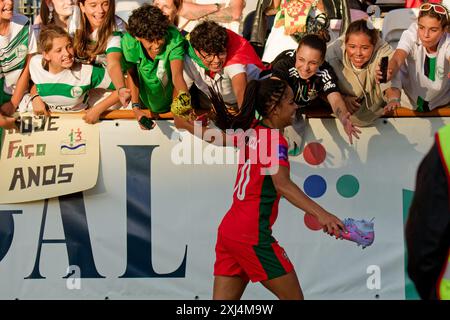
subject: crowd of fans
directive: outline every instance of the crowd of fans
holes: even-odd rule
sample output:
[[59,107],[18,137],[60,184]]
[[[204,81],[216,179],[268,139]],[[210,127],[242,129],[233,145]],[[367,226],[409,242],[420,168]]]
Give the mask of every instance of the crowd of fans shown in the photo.
[[[133,109],[138,121],[145,116],[143,109],[149,109],[154,117],[172,111],[174,115],[191,120],[207,118],[211,104],[208,97],[210,87],[219,92],[230,109],[239,113],[247,83],[251,80],[272,77],[286,81],[294,91],[295,101],[300,107],[291,137],[286,129],[288,140],[299,146],[295,136],[304,120],[302,113],[309,108],[327,105],[344,127],[351,141],[360,131],[355,127],[371,125],[375,119],[400,106],[419,111],[427,111],[450,104],[450,57],[449,12],[444,5],[437,3],[424,3],[420,5],[417,21],[404,31],[397,48],[393,49],[380,36],[380,32],[366,19],[355,20],[345,28],[345,33],[334,35],[329,18],[341,18],[344,24],[341,0],[318,0],[307,2],[293,0],[259,1],[257,5],[265,5],[264,14],[275,15],[273,30],[282,29],[279,45],[267,40],[266,47],[275,58],[269,61],[239,34],[245,0],[228,0],[215,3],[204,1],[157,0],[152,4],[145,4],[131,12],[127,22],[115,15],[115,0],[42,0],[39,16],[32,25],[28,18],[14,12],[13,0],[0,0],[0,127],[14,128],[16,111],[27,111],[47,115],[51,112],[76,112],[85,110],[85,122],[96,123],[104,110],[123,107]],[[383,82],[380,62],[383,57],[389,57],[387,79]]]

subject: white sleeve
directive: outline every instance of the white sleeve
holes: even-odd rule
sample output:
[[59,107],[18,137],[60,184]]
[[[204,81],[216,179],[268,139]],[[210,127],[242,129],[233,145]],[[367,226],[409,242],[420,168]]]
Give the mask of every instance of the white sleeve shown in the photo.
[[408,55],[412,53],[414,46],[414,45],[417,40],[417,24],[413,24],[406,30],[403,33],[396,49],[400,49],[406,52]]
[[36,54],[38,51],[38,41],[40,30],[40,26],[32,25],[30,28],[28,48],[28,54]]
[[245,65],[241,64],[234,64],[224,68],[224,72],[229,75],[230,79],[231,79],[236,75],[242,73],[246,73],[246,70]]
[[29,66],[30,77],[33,82],[33,83],[38,84],[46,81],[42,78],[40,70],[42,69],[42,55],[38,54],[39,55],[35,55],[30,59]]
[[191,60],[187,54],[186,54],[184,58],[184,64],[183,73],[183,77],[188,88],[191,88],[192,84],[193,85],[195,77],[191,74],[190,69],[192,67],[191,63],[192,64]]
[[108,39],[107,44],[106,51],[106,55],[107,54],[111,52],[122,52],[121,49],[121,39],[120,35],[114,34]]

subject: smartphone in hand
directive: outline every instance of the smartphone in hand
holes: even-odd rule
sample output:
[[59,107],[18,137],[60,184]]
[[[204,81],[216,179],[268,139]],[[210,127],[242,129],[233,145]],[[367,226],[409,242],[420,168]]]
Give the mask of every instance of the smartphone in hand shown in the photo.
[[383,56],[380,63],[380,69],[382,73],[382,78],[380,81],[380,83],[386,83],[387,81],[387,75],[388,65],[389,57],[387,56]]
[[155,122],[149,118],[145,116],[143,116],[139,119],[139,123],[144,127],[147,129],[151,130],[155,125]]

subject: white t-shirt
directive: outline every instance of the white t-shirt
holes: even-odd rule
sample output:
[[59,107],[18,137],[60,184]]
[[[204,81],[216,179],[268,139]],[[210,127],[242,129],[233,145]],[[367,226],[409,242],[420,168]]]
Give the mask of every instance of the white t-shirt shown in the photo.
[[450,103],[450,79],[447,78],[450,71],[450,64],[448,60],[450,56],[450,35],[445,32],[438,44],[437,52],[433,54],[429,54],[423,46],[417,34],[418,24],[414,23],[408,29],[404,31],[396,49],[404,50],[408,55],[405,64],[401,67],[400,71],[392,81],[394,87],[404,90],[414,108],[420,110],[423,104],[428,105],[429,110]]
[[41,24],[35,24],[31,26],[30,31],[29,51],[29,54],[34,54],[38,52],[38,41],[41,28]]
[[258,79],[261,71],[256,65],[252,64],[245,65],[241,64],[234,64],[224,67],[220,73],[216,73],[212,79],[206,70],[200,66],[186,54],[184,58],[184,65],[183,76],[189,89],[194,83],[204,93],[209,96],[209,92],[208,85],[218,89],[223,98],[225,103],[229,105],[235,105],[237,101],[232,85],[232,78],[239,73],[246,73],[247,78],[247,82],[251,80]]
[[49,107],[51,111],[62,112],[77,112],[86,108],[87,93],[93,88],[97,88],[114,89],[111,80],[104,68],[90,65],[80,64],[76,64],[70,69],[66,69],[56,74],[51,73],[43,68],[42,63],[43,55],[34,55],[30,61],[30,73],[32,81],[36,84],[37,91],[41,98]]

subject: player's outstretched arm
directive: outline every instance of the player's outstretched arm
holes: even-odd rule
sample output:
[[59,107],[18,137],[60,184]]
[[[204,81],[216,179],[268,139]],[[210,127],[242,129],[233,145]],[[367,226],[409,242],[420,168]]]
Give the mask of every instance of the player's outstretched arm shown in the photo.
[[289,169],[284,166],[280,166],[277,172],[272,176],[272,180],[277,191],[280,194],[296,207],[316,217],[321,225],[323,226],[323,230],[329,234],[337,236],[340,234],[340,230],[346,230],[341,220],[324,209],[318,204],[307,196],[290,178]]

